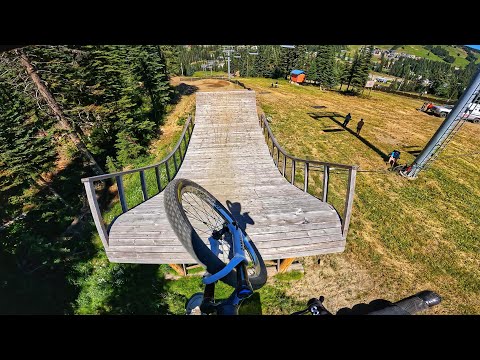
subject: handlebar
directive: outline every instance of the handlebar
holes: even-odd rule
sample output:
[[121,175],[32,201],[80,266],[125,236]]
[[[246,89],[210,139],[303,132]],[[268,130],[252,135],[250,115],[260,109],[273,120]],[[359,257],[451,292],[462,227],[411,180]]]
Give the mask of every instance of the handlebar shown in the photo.
[[[433,291],[425,290],[394,303],[381,299],[374,300],[368,304],[357,304],[352,309],[346,308],[340,309],[336,315],[412,315],[418,312],[426,310],[433,306],[438,305],[441,301],[441,297]],[[294,313],[291,315],[299,315],[309,313],[313,315],[333,315],[323,306],[324,297],[321,295],[319,299],[314,298],[309,300],[306,309]]]
[[395,303],[380,310],[374,311],[367,314],[370,315],[412,315],[418,312],[426,310],[433,306],[438,305],[441,301],[441,297],[436,293],[432,291],[426,290],[418,293],[414,295],[401,300]]

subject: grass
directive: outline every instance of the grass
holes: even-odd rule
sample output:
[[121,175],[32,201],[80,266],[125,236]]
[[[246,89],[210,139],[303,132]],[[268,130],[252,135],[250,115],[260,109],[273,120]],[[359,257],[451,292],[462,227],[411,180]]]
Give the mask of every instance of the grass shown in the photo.
[[[394,301],[423,289],[431,289],[442,295],[444,302],[429,313],[452,314],[480,314],[480,250],[479,246],[480,192],[475,175],[479,171],[475,158],[463,157],[446,158],[452,155],[477,151],[480,126],[467,123],[430,170],[422,173],[419,179],[411,182],[388,172],[358,172],[352,219],[345,253],[300,258],[305,271],[280,274],[270,278],[265,286],[242,306],[242,314],[288,314],[304,307],[309,298],[325,295],[325,306],[332,311],[381,298]],[[361,170],[385,170],[382,156],[397,147],[402,152],[401,161],[411,162],[441,123],[441,119],[416,111],[423,101],[386,93],[372,91],[370,96],[353,97],[308,86],[295,86],[279,79],[279,89],[270,89],[271,79],[240,79],[255,91],[260,106],[272,119],[271,126],[279,142],[294,156],[360,165]],[[191,276],[173,280],[164,280],[169,266],[110,264],[101,251],[88,269],[79,269],[79,278],[85,284],[77,302],[77,313],[144,313],[183,314],[185,303],[190,296],[202,289],[200,276]],[[159,160],[173,147],[181,131],[176,121],[194,102],[193,95],[184,109],[180,109],[167,121],[162,138],[152,146],[152,156]],[[337,209],[341,208],[345,181],[344,174],[331,174],[331,200]],[[338,125],[348,111],[352,113],[351,128],[362,116],[366,122],[361,134],[364,143]],[[318,192],[321,174],[314,174],[310,180],[309,191]],[[219,283],[216,298],[225,298],[232,290]],[[138,179],[127,180],[126,187],[139,188]],[[128,201],[138,201],[138,194],[127,190]],[[312,105],[324,105],[324,109],[313,109]],[[301,176],[297,176],[297,184],[301,185]],[[106,281],[111,287],[101,285]]]
[[[480,313],[480,252],[478,227],[480,223],[480,190],[474,174],[478,174],[479,166],[475,157],[447,157],[477,151],[480,126],[467,122],[430,170],[423,172],[417,180],[409,181],[389,172],[383,172],[386,167],[382,157],[396,148],[401,151],[401,162],[411,162],[441,123],[441,119],[416,111],[423,101],[386,93],[372,91],[370,96],[354,97],[310,87],[294,86],[280,79],[278,89],[270,90],[270,79],[243,79],[246,85],[256,90],[257,98],[266,114],[272,117],[272,130],[282,146],[294,156],[315,158],[326,161],[360,165],[360,169],[378,171],[358,173],[352,221],[347,242],[346,252],[340,255],[327,255],[326,259],[341,259],[344,267],[354,267],[367,273],[369,280],[361,281],[352,290],[352,301],[367,300],[379,297],[394,300],[423,289],[432,289],[441,294],[445,301],[432,312],[454,314]],[[296,299],[309,288],[308,280],[322,288],[324,279],[320,270],[305,266],[306,274],[314,272],[316,276],[305,276],[295,288],[302,292],[286,292]],[[338,125],[348,111],[352,113],[351,129],[361,117],[366,120],[361,134],[364,143]],[[324,109],[313,109],[312,105],[324,105]],[[358,271],[354,271],[351,280],[356,281]],[[340,283],[340,279],[333,275],[332,279]],[[330,296],[339,296],[333,290]],[[339,129],[333,133],[327,130]],[[318,191],[314,185],[311,190]]]
[[402,46],[395,51],[400,52],[404,52],[404,53],[422,57],[429,60],[438,61],[444,62],[443,59],[433,53],[425,48],[421,45],[404,45]]

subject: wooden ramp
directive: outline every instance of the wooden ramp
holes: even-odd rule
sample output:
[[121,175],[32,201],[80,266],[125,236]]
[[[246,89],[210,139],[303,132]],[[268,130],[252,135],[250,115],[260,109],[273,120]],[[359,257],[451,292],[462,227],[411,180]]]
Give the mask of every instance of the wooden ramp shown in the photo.
[[[342,220],[333,206],[299,189],[284,178],[271,157],[257,114],[255,92],[242,90],[225,92],[200,92],[196,94],[196,106],[195,127],[181,167],[175,177],[191,179],[204,187],[228,207],[241,224],[246,224],[246,231],[254,242],[265,260],[290,258],[344,251],[345,239],[342,233]],[[162,192],[117,217],[108,233],[107,257],[113,262],[144,263],[192,264],[196,262],[184,249],[169,224],[164,209]]]

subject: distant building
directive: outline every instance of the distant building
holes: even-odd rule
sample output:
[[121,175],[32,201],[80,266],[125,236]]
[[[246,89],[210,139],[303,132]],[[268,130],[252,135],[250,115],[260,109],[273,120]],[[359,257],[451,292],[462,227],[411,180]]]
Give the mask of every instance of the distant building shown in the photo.
[[290,79],[291,81],[299,84],[304,82],[305,80],[305,72],[302,70],[292,70],[290,74]]

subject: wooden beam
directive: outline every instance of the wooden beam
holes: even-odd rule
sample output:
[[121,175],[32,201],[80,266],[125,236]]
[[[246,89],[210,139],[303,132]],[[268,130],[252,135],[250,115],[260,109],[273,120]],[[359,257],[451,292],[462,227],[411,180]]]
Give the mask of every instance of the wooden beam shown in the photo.
[[176,264],[169,264],[169,265],[177,274],[181,276],[185,276],[186,274],[182,265]]
[[127,202],[125,196],[123,182],[122,175],[118,175],[120,176],[116,176],[116,180],[119,197],[121,204],[122,209],[122,213],[124,213],[128,211],[128,207]]
[[106,229],[104,222],[101,216],[101,212],[99,206],[96,195],[95,188],[93,183],[88,181],[89,182],[84,182],[88,202],[93,219],[103,245],[107,251],[109,244],[109,236]]
[[324,165],[323,180],[322,200],[323,202],[327,202],[328,198],[328,194],[329,176],[329,167],[328,165]]
[[342,225],[342,234],[345,239],[348,232],[351,217],[355,188],[356,176],[357,168],[355,167],[349,170],[349,175],[348,179],[346,199],[345,198],[344,215]]
[[304,192],[308,192],[308,185],[309,167],[309,163],[307,162],[305,162],[304,167]]
[[155,166],[155,171],[157,184],[158,192],[159,194],[162,190],[161,179],[161,176],[160,171],[158,165],[156,168]]
[[145,178],[145,174],[143,170],[142,170],[139,172],[140,176],[141,188],[143,197],[143,201],[149,200],[148,199],[148,195],[146,182]]
[[294,258],[286,258],[281,261],[279,268],[279,273],[284,273],[293,262],[296,259]]

